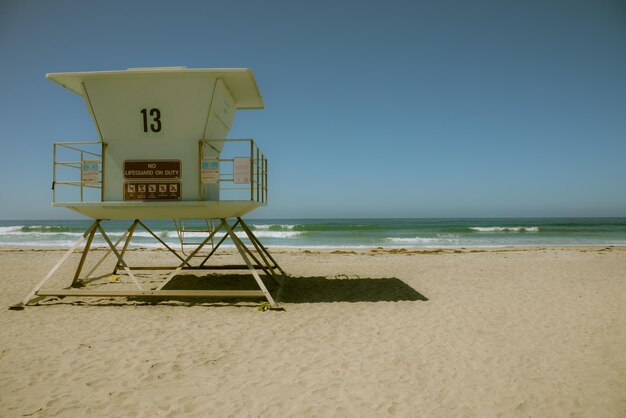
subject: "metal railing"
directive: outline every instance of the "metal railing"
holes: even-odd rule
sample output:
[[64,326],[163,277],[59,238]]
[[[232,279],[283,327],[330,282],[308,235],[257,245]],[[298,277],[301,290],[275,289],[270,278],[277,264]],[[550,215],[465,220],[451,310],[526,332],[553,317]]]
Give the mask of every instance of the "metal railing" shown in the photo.
[[[230,139],[226,140],[200,140],[200,168],[203,159],[216,161],[219,165],[219,170],[216,183],[219,184],[220,200],[230,200],[226,196],[222,196],[221,192],[230,192],[235,191],[244,192],[247,200],[263,203],[268,203],[268,161],[253,139]],[[242,181],[235,176],[240,177],[241,173],[236,173],[235,160],[242,157],[250,160],[248,181]],[[217,153],[218,157],[206,157],[206,152],[209,149]],[[202,172],[199,172],[202,186]]]
[[[53,202],[56,202],[57,196],[57,186],[63,185],[79,187],[80,191],[80,202],[84,202],[84,188],[102,189],[102,159],[104,143],[97,141],[84,142],[58,142],[53,144],[53,179],[52,184],[53,198]],[[99,172],[97,185],[92,182],[83,181],[81,174],[83,162],[89,160],[97,160],[100,168]],[[59,174],[58,172],[60,167],[66,167],[78,170],[78,176],[81,180],[80,181],[58,180]],[[76,155],[76,161],[73,158],[68,161],[57,161],[60,152],[71,155]],[[100,148],[100,153],[90,151],[76,147],[79,145],[88,145],[93,147]],[[86,160],[85,156],[89,157]]]
[[[266,204],[268,200],[268,162],[253,139],[209,139],[199,141],[198,159],[199,163],[199,200],[204,197],[204,187],[212,183],[218,185],[221,200],[248,200]],[[103,191],[104,149],[107,143],[96,141],[83,142],[58,142],[53,144],[53,179],[52,184],[53,202],[57,202],[57,186],[70,186],[77,187],[80,192],[80,202],[94,201],[94,195],[91,199],[85,200],[85,189],[101,189],[97,201],[103,201]],[[208,183],[202,181],[202,160],[212,160],[216,162],[218,168],[215,180]],[[87,161],[97,161],[98,165],[97,182],[87,181],[83,178],[83,164]],[[243,160],[250,161],[246,166],[247,175],[242,176],[241,169],[236,173],[235,162]],[[67,177],[72,178],[80,180],[67,180]],[[82,149],[87,147],[93,150]]]

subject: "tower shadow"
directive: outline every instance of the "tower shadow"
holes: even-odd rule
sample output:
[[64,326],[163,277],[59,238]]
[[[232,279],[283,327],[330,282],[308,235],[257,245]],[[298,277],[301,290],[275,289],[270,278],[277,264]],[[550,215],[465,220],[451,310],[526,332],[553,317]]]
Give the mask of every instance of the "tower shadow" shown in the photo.
[[[306,277],[287,277],[280,289],[267,277],[262,275],[262,279],[270,291],[279,290],[279,300],[283,303],[317,303],[340,302],[386,302],[409,301],[428,301],[428,298],[398,278],[348,278]],[[239,290],[258,289],[257,285],[252,277],[239,274],[222,274],[201,276],[189,275],[180,275],[173,278],[164,289],[212,290],[217,289]]]
[[369,302],[428,301],[428,298],[398,278],[355,278],[337,279],[322,277],[289,277],[281,290],[280,302],[291,303],[313,303],[336,302]]

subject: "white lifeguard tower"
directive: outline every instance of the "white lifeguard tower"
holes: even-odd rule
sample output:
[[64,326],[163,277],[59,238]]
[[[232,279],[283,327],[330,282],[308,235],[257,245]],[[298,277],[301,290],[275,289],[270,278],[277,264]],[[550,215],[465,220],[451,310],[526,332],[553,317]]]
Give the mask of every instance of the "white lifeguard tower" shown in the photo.
[[[62,142],[54,144],[53,206],[68,208],[94,219],[93,223],[50,272],[23,301],[23,306],[38,297],[53,296],[110,297],[121,296],[194,297],[264,297],[273,307],[277,303],[258,274],[257,268],[278,284],[284,272],[242,219],[243,215],[267,203],[268,162],[252,139],[226,139],[236,111],[243,109],[263,109],[263,101],[251,69],[190,69],[183,67],[137,68],[114,71],[51,73],[47,78],[84,98],[99,137],[97,142]],[[133,274],[133,270],[163,270],[163,266],[130,266],[124,259],[136,228],[143,228],[179,260],[158,284],[149,288]],[[258,285],[259,290],[168,290],[165,286],[182,270],[230,269],[249,270]],[[122,269],[136,289],[120,291],[89,290],[90,276],[112,252],[115,258],[114,273]],[[62,289],[45,289],[45,285],[57,270],[84,243],[82,254],[70,286]],[[145,219],[173,219],[180,239],[180,250],[173,249],[144,223]],[[215,266],[208,262],[227,237],[231,240],[246,264],[226,266]],[[98,234],[104,238],[109,250],[83,278],[81,274],[94,238]],[[185,220],[202,218],[206,235],[199,241],[191,244],[185,240]],[[102,220],[129,220],[130,224],[123,235],[114,243],[103,227]],[[234,231],[236,227],[250,243],[250,249]],[[201,249],[211,247],[207,256],[201,255]],[[238,151],[226,153],[228,146]],[[74,159],[64,156],[74,153]],[[214,242],[219,232],[221,240]],[[74,178],[66,178],[73,171]]]

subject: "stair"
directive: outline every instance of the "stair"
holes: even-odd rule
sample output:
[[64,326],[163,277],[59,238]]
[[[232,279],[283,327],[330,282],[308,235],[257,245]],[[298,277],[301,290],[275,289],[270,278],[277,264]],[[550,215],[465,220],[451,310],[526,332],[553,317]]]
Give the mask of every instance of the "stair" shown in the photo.
[[[172,219],[176,228],[182,253],[187,257],[192,252],[213,232],[214,228],[213,219]],[[208,242],[203,248],[203,250],[214,250],[214,236],[210,241],[210,247]],[[193,256],[196,257],[206,257],[202,250],[200,251]],[[189,233],[202,234],[204,235],[201,237],[189,237]],[[202,224],[201,228],[196,224]]]

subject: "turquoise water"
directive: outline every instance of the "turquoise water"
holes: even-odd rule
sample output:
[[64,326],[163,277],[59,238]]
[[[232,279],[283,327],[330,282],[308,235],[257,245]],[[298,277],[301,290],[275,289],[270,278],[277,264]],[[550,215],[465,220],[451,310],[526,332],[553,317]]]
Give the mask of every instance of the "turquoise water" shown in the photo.
[[[246,220],[255,234],[268,247],[322,248],[329,247],[435,248],[458,247],[527,246],[582,246],[613,245],[626,246],[626,218],[479,218],[475,219],[298,219]],[[90,224],[90,220],[32,220],[28,221],[0,221],[0,247],[68,247],[80,237]],[[179,245],[178,235],[172,221],[146,221],[147,225],[162,239],[170,245]],[[159,243],[145,231],[139,228],[133,237],[133,247],[160,247]],[[113,240],[119,238],[132,221],[108,221],[103,224]],[[187,233],[186,238],[195,241],[202,240],[204,233]],[[198,229],[203,223],[192,224],[188,221],[185,228]],[[102,239],[97,239],[95,245],[106,245]]]

